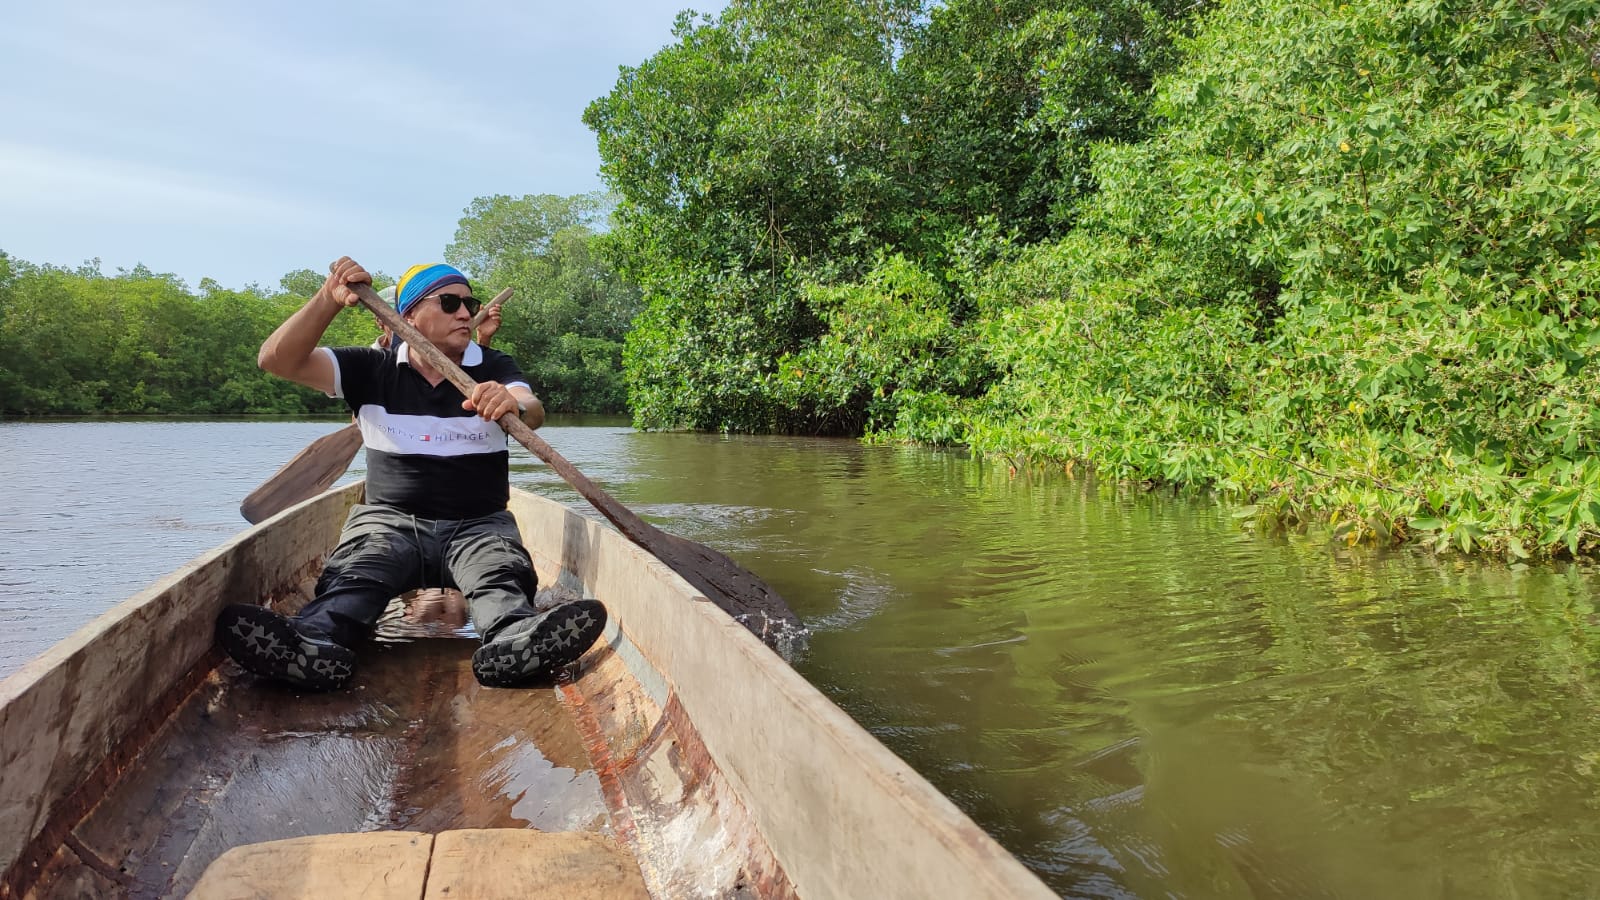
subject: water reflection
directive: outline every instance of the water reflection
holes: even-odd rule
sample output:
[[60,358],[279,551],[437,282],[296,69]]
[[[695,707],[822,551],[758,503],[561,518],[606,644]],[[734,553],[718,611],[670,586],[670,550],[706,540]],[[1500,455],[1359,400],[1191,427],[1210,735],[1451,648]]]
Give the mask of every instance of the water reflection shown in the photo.
[[[1058,477],[1021,476],[953,454],[825,440],[636,433],[616,423],[579,427],[555,423],[544,437],[606,490],[664,528],[727,551],[772,583],[816,632],[801,671],[1065,895],[1098,897],[1474,897],[1587,895],[1600,880],[1600,830],[1596,574],[1587,566],[1511,567],[1402,552],[1336,551],[1317,538],[1242,535],[1224,506]],[[13,654],[30,629],[53,640],[101,610],[80,602],[89,560],[115,540],[119,569],[157,574],[235,531],[237,500],[298,448],[338,423],[212,423],[199,430],[144,434],[145,425],[75,426],[114,430],[45,434],[49,426],[0,426],[9,483],[37,484],[0,513],[0,533],[29,552],[0,563],[2,652]],[[519,449],[512,481],[582,507],[581,499]],[[52,448],[32,464],[24,447]]]
[[[1403,552],[1335,552],[1319,539],[1249,537],[1215,504],[1058,478],[1019,478],[956,455],[821,441],[640,434],[632,441],[639,475],[623,498],[652,506],[674,529],[714,545],[747,547],[740,560],[772,582],[816,631],[803,672],[1065,894],[1083,896],[1284,897],[1573,896],[1596,884],[1600,821],[1593,785],[1595,747],[1593,571],[1576,566],[1512,569]],[[699,497],[712,506],[672,506]]]

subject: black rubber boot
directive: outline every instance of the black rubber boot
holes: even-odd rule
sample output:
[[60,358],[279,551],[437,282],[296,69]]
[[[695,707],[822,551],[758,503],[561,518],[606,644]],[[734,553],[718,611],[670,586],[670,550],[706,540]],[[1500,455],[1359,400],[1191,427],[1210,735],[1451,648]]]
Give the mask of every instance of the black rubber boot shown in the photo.
[[259,675],[310,690],[325,691],[344,687],[353,677],[356,657],[352,650],[329,641],[309,637],[296,630],[289,619],[265,607],[232,603],[218,617],[215,628],[216,638],[231,657],[247,670]]
[[540,616],[529,618],[511,625],[474,653],[472,663],[474,675],[482,685],[493,687],[521,687],[540,682],[549,682],[565,666],[579,659],[604,631],[607,615],[604,606],[596,600],[585,599],[559,606]]

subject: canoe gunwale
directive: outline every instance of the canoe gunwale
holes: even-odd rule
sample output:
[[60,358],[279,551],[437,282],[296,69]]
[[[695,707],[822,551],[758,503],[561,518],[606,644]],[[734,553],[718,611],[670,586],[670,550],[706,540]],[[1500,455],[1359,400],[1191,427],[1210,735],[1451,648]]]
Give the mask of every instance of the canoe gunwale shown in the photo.
[[[607,605],[643,661],[661,676],[712,766],[749,816],[791,891],[802,896],[1055,898],[1049,889],[953,803],[821,693],[760,640],[664,564],[613,531],[553,501],[513,489],[511,504],[528,546],[540,554],[557,553],[546,564],[572,573]],[[627,729],[607,729],[612,739]]]
[[[342,518],[332,510],[347,508],[364,496],[359,483],[311,499],[233,537],[108,610],[0,682],[0,869],[0,899],[24,895],[74,828],[162,730],[173,714],[209,677],[223,658],[212,637],[211,622],[227,600],[292,596],[319,567]],[[159,690],[144,689],[147,684],[165,685]]]
[[131,882],[127,875],[84,846],[73,834],[76,827],[170,722],[170,718],[207,679],[222,657],[214,653],[196,664],[146,709],[141,719],[116,742],[106,756],[74,790],[57,800],[45,824],[27,843],[0,881],[0,898],[25,896],[62,845],[66,846],[86,865],[111,881],[125,885]]

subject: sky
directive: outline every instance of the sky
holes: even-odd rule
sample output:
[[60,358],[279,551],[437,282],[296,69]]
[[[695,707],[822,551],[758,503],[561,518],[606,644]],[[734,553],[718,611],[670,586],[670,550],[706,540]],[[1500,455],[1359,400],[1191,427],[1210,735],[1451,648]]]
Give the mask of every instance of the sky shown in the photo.
[[276,287],[280,276],[349,255],[372,270],[398,274],[411,264],[440,260],[466,207],[480,195],[577,194],[603,189],[594,134],[580,120],[586,105],[613,90],[622,66],[637,66],[670,42],[678,11],[720,12],[721,0],[455,0],[451,2],[204,2],[55,0],[13,5],[0,32],[0,82],[9,86],[0,122],[0,250],[31,263],[77,266],[96,257],[107,274],[139,264],[181,277],[192,288],[208,277],[227,288]]

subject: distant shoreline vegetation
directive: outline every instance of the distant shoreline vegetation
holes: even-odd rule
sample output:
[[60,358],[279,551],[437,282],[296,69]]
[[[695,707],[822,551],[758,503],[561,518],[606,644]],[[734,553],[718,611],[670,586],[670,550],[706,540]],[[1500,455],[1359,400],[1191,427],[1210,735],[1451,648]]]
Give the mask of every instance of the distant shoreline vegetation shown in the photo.
[[[292,416],[344,414],[344,403],[259,371],[255,358],[263,340],[322,285],[323,275],[308,268],[287,273],[275,289],[229,290],[208,279],[193,291],[175,276],[156,273],[142,266],[107,275],[96,261],[77,268],[37,265],[0,253],[0,416]],[[503,326],[492,343],[517,357],[550,411],[617,414],[625,410],[621,370],[622,337],[637,307],[638,291],[621,282],[601,263],[595,246],[605,240],[594,222],[605,210],[603,198],[542,196],[480,198],[469,210],[445,256],[466,268],[486,297],[508,286],[517,291],[503,308]],[[353,309],[337,317],[322,343],[333,346],[370,344],[380,333],[371,314]],[[374,274],[380,287],[393,278]]]

